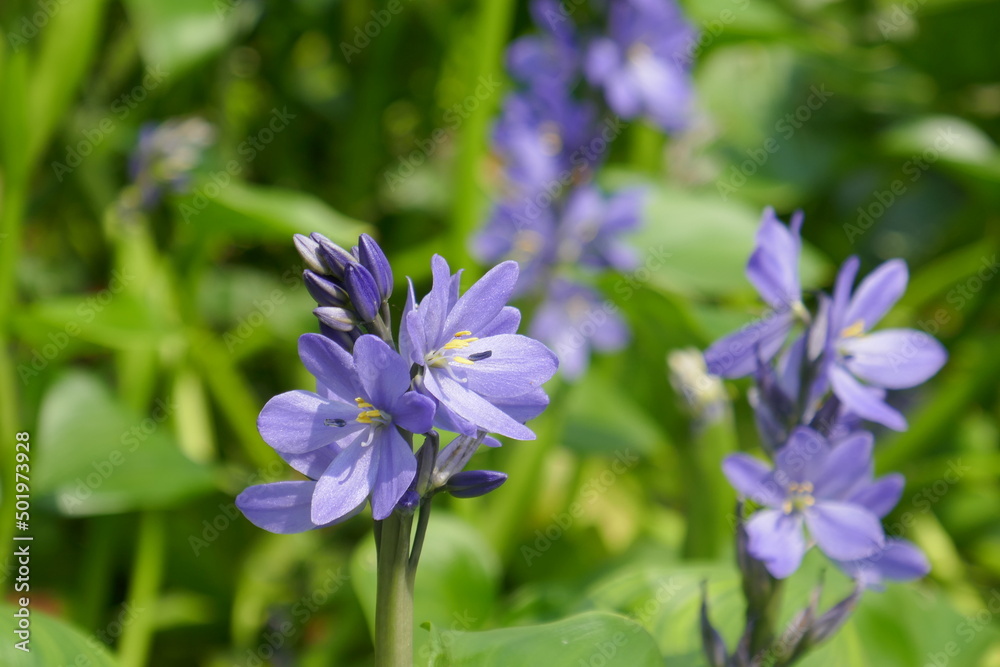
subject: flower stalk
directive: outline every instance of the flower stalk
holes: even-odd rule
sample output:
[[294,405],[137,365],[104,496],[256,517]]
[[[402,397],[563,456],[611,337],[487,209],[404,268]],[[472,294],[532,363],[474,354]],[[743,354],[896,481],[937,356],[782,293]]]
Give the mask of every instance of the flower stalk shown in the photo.
[[413,515],[395,512],[379,524],[380,546],[378,550],[375,637],[375,667],[413,667],[413,574],[409,566],[410,554],[410,543]]

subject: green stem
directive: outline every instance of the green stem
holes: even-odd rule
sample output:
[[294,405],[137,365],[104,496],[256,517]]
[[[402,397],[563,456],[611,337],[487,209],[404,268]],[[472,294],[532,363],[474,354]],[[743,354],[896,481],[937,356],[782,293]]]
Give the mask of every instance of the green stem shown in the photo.
[[662,170],[664,161],[663,156],[665,137],[659,130],[645,122],[635,122],[631,128],[630,135],[629,154],[631,165],[637,169],[654,174],[658,173]]
[[131,576],[128,600],[131,622],[124,625],[119,648],[120,663],[126,667],[141,667],[146,664],[155,628],[156,607],[158,592],[163,578],[166,532],[164,515],[148,511],[141,516],[140,521],[137,551]]
[[395,513],[381,522],[381,544],[378,552],[377,571],[377,589],[375,635],[375,667],[413,667],[413,580],[408,566],[413,516]]

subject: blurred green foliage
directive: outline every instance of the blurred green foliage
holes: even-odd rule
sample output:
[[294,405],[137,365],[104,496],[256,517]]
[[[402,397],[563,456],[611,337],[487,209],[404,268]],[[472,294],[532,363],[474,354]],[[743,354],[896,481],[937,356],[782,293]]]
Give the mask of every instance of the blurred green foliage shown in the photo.
[[[16,651],[6,629],[0,651],[4,665],[365,665],[371,661],[372,547],[365,520],[305,536],[273,536],[248,525],[231,503],[245,486],[293,475],[256,434],[255,417],[268,397],[311,381],[296,359],[296,336],[315,327],[290,234],[318,230],[347,245],[363,230],[377,233],[397,271],[425,287],[433,251],[475,274],[465,246],[497,183],[497,164],[487,151],[487,127],[504,87],[469,109],[468,101],[482,75],[504,81],[500,49],[531,25],[523,2],[401,2],[397,13],[373,2],[214,0],[5,0],[0,9],[0,418],[4,440],[2,544],[12,543],[14,433],[31,433],[33,654]],[[910,290],[886,324],[924,327],[948,345],[952,359],[938,378],[899,399],[910,408],[910,431],[880,434],[879,467],[907,475],[907,493],[887,523],[926,549],[934,568],[927,581],[867,595],[845,631],[803,665],[1000,665],[996,612],[1000,594],[1000,392],[1000,283],[996,256],[1000,242],[1000,60],[995,58],[1000,9],[987,0],[819,1],[715,0],[683,3],[703,36],[692,48],[702,115],[690,131],[666,140],[637,122],[613,146],[607,183],[644,182],[654,191],[637,244],[644,257],[668,253],[660,269],[607,281],[635,332],[631,347],[599,360],[577,386],[552,385],[553,406],[537,425],[539,440],[481,454],[483,465],[510,472],[510,482],[486,499],[454,502],[434,517],[417,587],[418,664],[528,664],[502,648],[520,646],[535,664],[564,664],[569,655],[546,643],[560,632],[585,661],[610,640],[622,665],[658,664],[653,644],[670,665],[700,665],[695,627],[700,579],[709,579],[713,616],[733,643],[742,611],[727,539],[728,492],[713,462],[726,451],[756,447],[752,416],[740,396],[711,428],[697,425],[666,378],[667,352],[706,343],[748,320],[758,307],[742,273],[761,207],[805,211],[806,286],[826,286],[837,262],[856,252],[866,266],[899,255],[911,265]],[[189,190],[140,215],[122,215],[128,159],[142,124],[191,115],[211,121],[217,137]],[[814,562],[797,580],[786,615],[803,604],[822,566]],[[6,549],[2,579],[13,605],[14,564]],[[646,628],[640,633],[608,611],[628,615]],[[556,621],[555,630],[502,628]],[[834,600],[839,580],[831,572],[825,599]],[[619,631],[640,638],[619,647]]]

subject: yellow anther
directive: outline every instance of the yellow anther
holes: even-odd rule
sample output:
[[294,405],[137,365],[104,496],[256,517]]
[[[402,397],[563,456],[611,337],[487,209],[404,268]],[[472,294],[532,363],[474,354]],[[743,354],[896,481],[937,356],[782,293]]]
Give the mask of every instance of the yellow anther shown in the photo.
[[362,408],[373,408],[374,406],[361,397],[357,397],[355,400],[357,407]]
[[814,498],[811,496],[807,496],[803,498],[802,503],[806,506],[812,506],[816,503],[815,502]]
[[805,482],[800,485],[800,490],[806,493],[812,493],[814,489],[813,483],[809,482]]
[[380,418],[382,415],[380,411],[376,409],[368,410],[359,413],[357,419],[358,422],[366,424],[371,424],[371,420],[375,418]]
[[793,505],[791,500],[785,500],[782,506],[782,509],[785,514],[791,514],[793,509]]
[[457,363],[465,365],[473,365],[474,363],[473,361],[467,358],[463,357],[459,357],[451,357],[450,361]]
[[471,335],[472,332],[467,330],[462,330],[464,331],[460,331],[453,334],[453,337],[458,338]]
[[478,340],[478,338],[472,337],[471,338],[457,339],[450,341],[443,346],[443,349],[453,350],[458,349],[462,349],[466,348],[469,344]]
[[842,330],[841,335],[842,338],[847,338],[861,336],[864,332],[864,320],[859,320],[848,327]]

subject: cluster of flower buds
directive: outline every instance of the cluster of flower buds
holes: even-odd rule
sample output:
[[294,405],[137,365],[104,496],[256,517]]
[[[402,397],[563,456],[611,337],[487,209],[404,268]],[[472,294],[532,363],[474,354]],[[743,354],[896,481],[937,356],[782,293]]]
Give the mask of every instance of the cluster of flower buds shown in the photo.
[[[907,427],[903,415],[886,401],[888,390],[916,387],[934,375],[947,359],[943,346],[926,333],[910,329],[871,330],[903,294],[907,283],[906,265],[899,259],[884,263],[853,288],[860,261],[852,256],[841,267],[832,294],[817,293],[815,310],[806,307],[799,279],[801,214],[794,216],[789,229],[767,208],[747,270],[748,277],[771,308],[762,318],[713,344],[704,354],[708,372],[724,377],[754,377],[750,398],[768,463],[743,453],[732,454],[723,461],[723,472],[744,501],[751,501],[756,510],[745,518],[742,503],[738,511],[737,552],[747,604],[746,636],[729,656],[704,612],[702,621],[705,650],[713,667],[740,665],[791,665],[809,649],[831,636],[847,619],[865,588],[880,589],[886,580],[905,581],[925,576],[930,566],[918,547],[884,531],[881,520],[896,506],[904,490],[904,478],[898,474],[874,477],[874,435],[863,427],[867,421],[900,431]],[[773,630],[780,582],[797,571],[807,551],[815,546],[856,583],[853,593],[821,615],[817,608],[818,593],[780,637]]]

